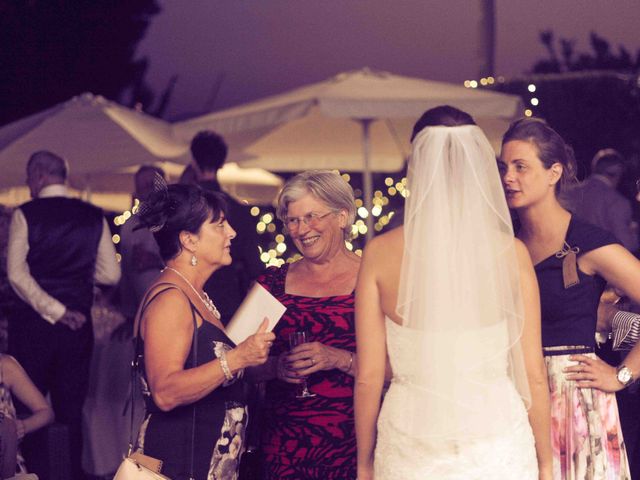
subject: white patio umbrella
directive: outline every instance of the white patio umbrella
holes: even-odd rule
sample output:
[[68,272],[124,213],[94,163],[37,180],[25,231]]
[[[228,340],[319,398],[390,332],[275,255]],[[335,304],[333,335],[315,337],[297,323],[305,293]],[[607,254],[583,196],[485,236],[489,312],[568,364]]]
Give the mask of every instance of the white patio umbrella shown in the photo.
[[86,93],[53,107],[0,128],[0,187],[11,187],[24,184],[26,163],[31,154],[39,150],[49,150],[65,158],[69,162],[71,178],[78,179],[96,172],[112,171],[127,166],[149,163],[171,158],[184,158],[188,150],[188,143],[177,140],[173,135],[171,126],[162,120],[122,106],[98,96]]
[[[325,168],[363,172],[364,199],[370,212],[372,197],[372,171],[391,172],[401,170],[410,151],[409,136],[413,123],[426,109],[445,104],[452,105],[470,113],[496,142],[511,120],[521,113],[520,97],[481,90],[470,89],[446,83],[406,77],[364,69],[359,71],[343,73],[325,81],[229,109],[174,124],[175,135],[185,142],[202,129],[212,129],[225,136],[233,151],[242,151],[247,157],[241,164],[261,167],[278,171],[299,171],[317,168]],[[368,215],[368,235],[372,234],[371,215]]]
[[[71,193],[85,199],[106,210],[117,212],[128,210],[131,206],[131,194],[134,189],[134,175],[140,166],[136,165],[109,172],[99,172],[86,175],[70,182],[74,188]],[[263,169],[253,167],[247,168],[241,168],[236,163],[228,162],[218,172],[218,180],[224,191],[233,196],[236,200],[249,205],[272,205],[284,182],[282,178]],[[0,204],[12,207],[28,201],[31,197],[28,188],[24,186],[0,189]],[[168,161],[152,163],[164,170],[168,183],[177,182],[185,167],[184,164]]]

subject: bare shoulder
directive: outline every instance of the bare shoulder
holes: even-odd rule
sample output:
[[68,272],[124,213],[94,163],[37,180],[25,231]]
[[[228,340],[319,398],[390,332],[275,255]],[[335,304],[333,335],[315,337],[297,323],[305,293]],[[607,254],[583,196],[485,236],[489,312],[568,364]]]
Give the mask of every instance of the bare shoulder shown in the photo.
[[11,386],[19,376],[26,374],[23,368],[17,360],[12,356],[7,354],[3,354],[0,358],[0,368],[2,369],[3,381]]
[[397,249],[402,247],[404,236],[403,234],[404,230],[401,226],[390,231],[377,236],[370,240],[369,240],[365,249],[365,255],[368,251],[370,256],[382,253],[389,254],[397,251]]
[[146,330],[153,324],[153,328],[171,329],[181,326],[191,325],[192,322],[191,311],[188,297],[178,288],[156,286],[151,287],[145,310],[142,316],[142,331],[143,339]]
[[367,243],[363,255],[363,262],[361,268],[361,272],[369,278],[374,279],[378,282],[392,282],[397,276],[402,260],[404,244],[404,232],[403,227],[399,227],[374,238]]
[[514,237],[515,249],[519,264],[525,266],[532,265],[532,261],[528,250],[525,244],[519,239]]

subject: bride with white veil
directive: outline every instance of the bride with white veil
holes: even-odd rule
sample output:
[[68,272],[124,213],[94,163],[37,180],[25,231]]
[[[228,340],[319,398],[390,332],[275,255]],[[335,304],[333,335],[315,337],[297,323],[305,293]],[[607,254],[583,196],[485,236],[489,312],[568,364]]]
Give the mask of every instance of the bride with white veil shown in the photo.
[[[426,111],[414,127],[412,156],[409,165],[404,225],[373,239],[365,249],[356,292],[356,328],[358,368],[355,391],[355,410],[358,447],[358,479],[519,479],[551,479],[551,463],[549,397],[541,345],[539,299],[534,271],[526,249],[514,236],[494,153],[486,137],[468,114],[447,105]],[[382,403],[385,370],[392,381]]]

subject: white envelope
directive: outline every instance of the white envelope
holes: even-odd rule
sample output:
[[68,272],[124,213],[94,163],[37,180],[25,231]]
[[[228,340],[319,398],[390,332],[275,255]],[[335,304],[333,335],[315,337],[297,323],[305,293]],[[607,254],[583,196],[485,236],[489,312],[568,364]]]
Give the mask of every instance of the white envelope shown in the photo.
[[237,345],[256,332],[265,317],[269,319],[267,330],[270,332],[275,326],[287,308],[282,304],[268,291],[263,286],[256,282],[249,291],[245,299],[238,309],[225,329],[227,336]]

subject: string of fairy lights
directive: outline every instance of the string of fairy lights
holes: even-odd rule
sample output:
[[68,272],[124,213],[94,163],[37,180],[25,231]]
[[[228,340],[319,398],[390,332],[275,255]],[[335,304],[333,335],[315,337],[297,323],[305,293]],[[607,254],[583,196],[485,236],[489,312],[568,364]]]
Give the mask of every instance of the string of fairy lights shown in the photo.
[[[485,87],[493,85],[496,83],[505,83],[505,78],[501,76],[495,78],[490,76],[481,78],[478,80],[465,80],[463,83],[464,87],[474,89],[481,87]],[[540,106],[540,101],[536,93],[538,89],[534,83],[527,84],[527,91],[529,95],[527,108],[525,108],[524,113],[525,117],[530,117],[534,115],[534,108]]]
[[[367,234],[366,220],[370,214],[375,220],[373,227],[376,232],[382,232],[391,221],[396,212],[397,205],[392,204],[393,197],[405,199],[408,193],[406,176],[398,179],[388,175],[384,180],[384,188],[374,191],[371,212],[366,208],[362,196],[362,190],[355,189],[356,219],[352,226],[351,239],[346,242],[346,247],[361,256],[363,250],[355,247],[355,242],[358,238]],[[252,206],[249,211],[256,220],[256,232],[261,236],[265,235],[273,238],[267,238],[259,248],[261,261],[267,266],[280,266],[286,262],[294,262],[302,256],[287,244],[287,237],[279,230],[273,207],[266,207]],[[489,87],[496,83],[505,83],[504,77],[494,77],[490,76],[474,80],[467,80],[463,82],[464,87],[474,89],[481,87]],[[537,88],[535,84],[531,83],[526,87],[529,95],[527,108],[523,111],[525,116],[530,117],[534,115],[534,109],[540,105],[540,100],[536,94]],[[118,228],[126,223],[138,209],[140,203],[136,199],[132,208],[115,217],[114,223]],[[115,245],[120,242],[119,234],[113,234],[112,239]],[[340,174],[349,183],[352,177],[347,173]],[[118,261],[122,259],[117,253]]]

